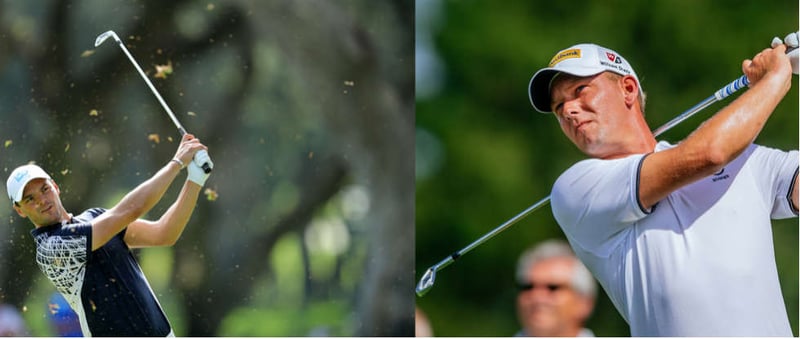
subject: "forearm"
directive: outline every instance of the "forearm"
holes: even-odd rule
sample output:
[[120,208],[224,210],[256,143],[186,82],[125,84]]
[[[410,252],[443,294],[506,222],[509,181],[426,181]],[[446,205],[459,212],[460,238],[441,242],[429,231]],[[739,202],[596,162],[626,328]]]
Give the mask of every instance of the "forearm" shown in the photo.
[[170,185],[180,171],[180,166],[174,162],[170,162],[160,169],[157,173],[130,192],[114,207],[115,212],[125,216],[130,219],[126,224],[133,221],[153,208],[163,196]]
[[138,186],[130,192],[116,205],[101,215],[92,222],[93,229],[92,244],[93,251],[103,245],[118,233],[142,215],[149,211],[161,198],[171,183],[180,171],[180,166],[174,162],[170,162],[149,179]]
[[189,220],[196,205],[196,203],[202,187],[192,182],[187,180],[184,185],[177,199],[156,223],[161,235],[164,244],[173,244],[178,240]]
[[[738,98],[707,121],[681,143],[681,147],[695,151],[706,159],[711,166],[721,167],[734,159],[750,145],[758,135],[775,108],[789,90],[790,82],[779,76],[775,76],[762,79]],[[710,171],[716,171],[713,167]]]

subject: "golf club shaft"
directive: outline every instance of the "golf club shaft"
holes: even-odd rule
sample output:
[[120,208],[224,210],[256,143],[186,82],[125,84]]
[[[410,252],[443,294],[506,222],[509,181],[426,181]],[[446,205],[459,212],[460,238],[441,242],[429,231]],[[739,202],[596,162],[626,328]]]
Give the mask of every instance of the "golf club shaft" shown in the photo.
[[[420,280],[415,291],[419,296],[423,296],[433,285],[436,272],[448,266],[463,255],[497,235],[534,211],[549,203],[550,197],[549,195],[528,208],[460,250],[447,257],[435,265],[429,268]],[[721,101],[740,89],[747,86],[749,82],[746,76],[742,75],[707,98],[653,131],[654,136],[658,136],[672,128],[707,107],[716,102]]]
[[674,118],[653,131],[654,136],[658,136],[712,104],[724,99],[740,89],[749,85],[749,81],[745,75],[742,76],[715,92],[715,93],[689,109],[675,118]]
[[153,94],[154,94],[177,128],[182,136],[187,133],[165,101],[136,61],[126,48],[121,40],[117,40],[120,47],[129,59],[148,86]]
[[[127,49],[122,41],[112,30],[103,34],[108,34],[113,37],[133,65],[144,80],[154,95],[167,113],[179,132],[181,136],[185,135],[187,133],[173,112],[166,103],[142,69]],[[202,162],[200,166],[204,171],[205,173],[209,173],[213,170],[209,162],[210,159],[206,150],[201,150],[196,153],[195,158],[198,162]],[[106,38],[99,38],[98,42],[96,42],[96,46],[100,44]]]

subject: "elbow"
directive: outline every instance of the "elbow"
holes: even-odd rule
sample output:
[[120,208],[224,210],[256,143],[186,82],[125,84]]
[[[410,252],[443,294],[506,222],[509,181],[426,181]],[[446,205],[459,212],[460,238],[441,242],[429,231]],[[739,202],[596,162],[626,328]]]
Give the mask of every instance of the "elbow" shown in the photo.
[[181,235],[181,233],[172,233],[168,235],[164,237],[163,236],[164,241],[162,246],[166,246],[170,247],[175,245],[179,239]]
[[128,223],[132,222],[140,217],[145,214],[147,210],[144,204],[130,202],[120,206],[121,208],[117,209],[121,216],[128,221]]
[[175,245],[178,239],[176,238],[166,238],[168,239],[164,239],[160,244],[157,245],[164,247],[170,247]]
[[715,173],[723,168],[727,164],[733,159],[723,152],[717,151],[709,151],[706,155],[702,162],[703,168],[707,171],[711,173]]
[[157,229],[159,230],[157,240],[154,245],[160,247],[170,247],[175,245],[181,234],[175,234],[172,232],[170,232],[170,228],[162,226]]
[[707,174],[717,173],[734,160],[745,150],[743,149],[739,150],[730,148],[728,144],[719,144],[709,143],[705,149],[701,150],[702,158],[701,163],[703,168]]
[[691,172],[704,176],[713,174],[725,167],[733,158],[723,147],[719,147],[710,142],[702,144],[698,147],[693,147],[687,150],[688,152],[684,153],[687,167],[692,169]]

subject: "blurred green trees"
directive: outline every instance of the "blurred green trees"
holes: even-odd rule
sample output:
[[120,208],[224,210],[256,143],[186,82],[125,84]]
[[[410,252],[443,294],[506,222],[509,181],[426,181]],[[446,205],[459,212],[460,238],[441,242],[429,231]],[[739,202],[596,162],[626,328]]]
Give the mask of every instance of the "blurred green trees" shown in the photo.
[[[416,197],[416,279],[420,278],[427,268],[473,241],[550,193],[551,185],[561,172],[584,157],[562,134],[552,116],[536,113],[528,102],[527,85],[534,72],[545,66],[556,51],[577,43],[592,42],[612,48],[626,57],[636,70],[648,95],[647,119],[654,129],[741,75],[741,62],[769,46],[771,39],[798,30],[798,3],[794,1],[559,1],[417,0]],[[514,272],[517,256],[527,247],[544,239],[563,236],[548,207],[538,211],[441,271],[434,287],[425,297],[417,298],[417,305],[427,313],[437,336],[510,336],[519,329],[515,312]],[[798,333],[798,220],[774,221],[775,248],[782,287],[794,334]],[[795,85],[769,121],[756,142],[781,149],[796,149],[798,144],[798,89]],[[603,293],[588,326],[601,336],[629,336],[628,327]],[[678,142],[715,111],[730,101],[716,104],[658,138]]]

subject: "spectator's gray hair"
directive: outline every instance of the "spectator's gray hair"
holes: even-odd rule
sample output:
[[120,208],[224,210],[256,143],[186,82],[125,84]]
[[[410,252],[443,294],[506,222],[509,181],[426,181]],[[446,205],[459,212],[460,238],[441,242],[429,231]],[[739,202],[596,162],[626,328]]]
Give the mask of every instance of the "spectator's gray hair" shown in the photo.
[[565,241],[553,239],[542,242],[528,249],[521,255],[517,265],[516,279],[518,283],[527,283],[527,271],[535,264],[546,259],[565,257],[575,260],[571,283],[573,289],[580,294],[594,299],[596,295],[596,283],[591,273],[586,267],[575,255],[572,249]]

